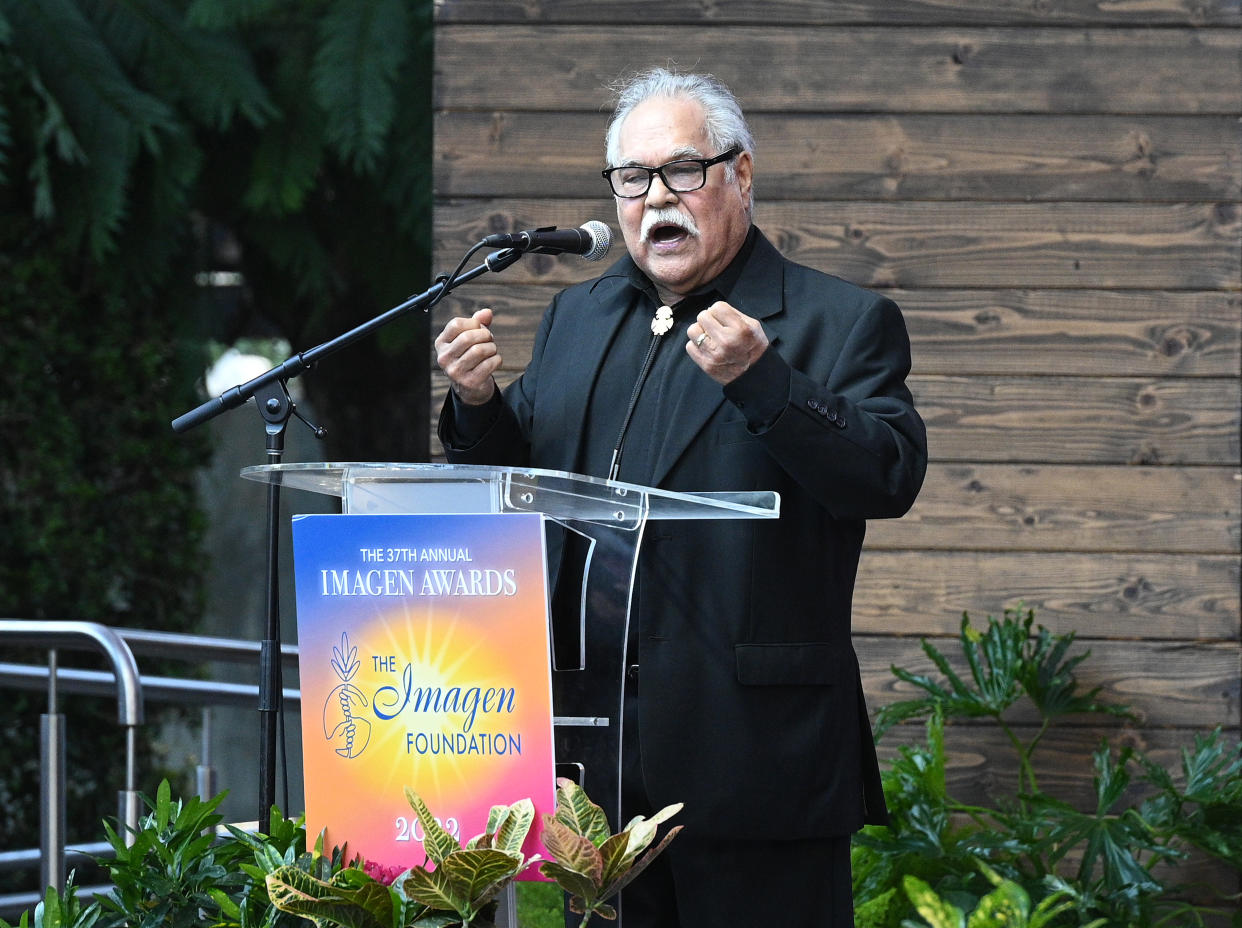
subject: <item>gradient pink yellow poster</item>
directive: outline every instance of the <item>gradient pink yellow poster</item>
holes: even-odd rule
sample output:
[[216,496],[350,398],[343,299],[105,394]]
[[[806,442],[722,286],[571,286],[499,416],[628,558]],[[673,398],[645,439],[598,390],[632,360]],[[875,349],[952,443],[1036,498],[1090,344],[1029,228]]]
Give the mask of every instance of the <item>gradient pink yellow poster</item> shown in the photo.
[[[538,514],[478,515],[312,515],[295,517],[293,527],[300,668],[307,833],[311,837],[326,828],[325,849],[348,842],[348,855],[403,868],[425,862],[421,830],[405,798],[404,787],[414,788],[440,822],[462,842],[484,831],[490,807],[530,797],[539,813],[554,811],[554,770],[543,519]],[[545,855],[534,828],[525,852]]]

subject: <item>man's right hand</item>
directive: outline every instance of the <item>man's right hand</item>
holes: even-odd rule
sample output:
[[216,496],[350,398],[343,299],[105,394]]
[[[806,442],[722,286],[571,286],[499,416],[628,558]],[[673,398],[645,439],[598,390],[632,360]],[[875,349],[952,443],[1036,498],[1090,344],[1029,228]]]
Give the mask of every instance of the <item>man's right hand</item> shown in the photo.
[[489,401],[497,388],[493,376],[502,361],[490,329],[494,312],[488,307],[477,311],[470,317],[454,317],[435,340],[437,363],[449,378],[454,392],[467,405],[481,405]]

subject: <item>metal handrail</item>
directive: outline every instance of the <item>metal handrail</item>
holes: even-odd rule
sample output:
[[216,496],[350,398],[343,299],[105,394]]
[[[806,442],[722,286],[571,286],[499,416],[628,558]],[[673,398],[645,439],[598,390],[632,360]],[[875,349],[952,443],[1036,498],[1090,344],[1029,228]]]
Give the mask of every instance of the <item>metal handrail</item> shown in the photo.
[[115,681],[118,721],[125,731],[125,787],[119,794],[119,820],[125,824],[127,835],[136,832],[139,815],[139,797],[136,787],[136,728],[144,721],[144,707],[139,673],[132,651],[114,629],[92,622],[0,619],[0,639],[17,644],[49,648],[48,712],[41,717],[41,796],[40,855],[42,884],[62,891],[65,883],[65,746],[64,717],[57,708],[56,646],[101,651],[112,665]]
[[[118,720],[126,732],[126,784],[120,798],[120,816],[126,836],[137,830],[141,805],[136,786],[136,727],[144,722],[145,699],[194,703],[205,707],[215,705],[257,705],[258,685],[140,675],[134,653],[194,661],[258,662],[260,643],[233,639],[111,627],[92,622],[0,619],[0,642],[49,649],[47,666],[0,662],[0,684],[21,689],[48,688],[49,712],[44,716],[43,791],[44,820],[39,848],[0,852],[0,870],[24,868],[38,862],[44,885],[64,889],[66,856],[110,851],[111,845],[95,843],[65,847],[63,807],[64,775],[63,717],[56,708],[58,691],[96,695],[116,695]],[[111,664],[111,671],[58,667],[56,648],[100,651]],[[288,645],[281,648],[281,662],[296,666],[297,646]],[[286,687],[281,694],[286,703],[300,706],[300,691]],[[200,784],[211,779],[210,768],[200,767]],[[30,905],[42,898],[42,894],[30,894]],[[4,897],[8,903],[20,897]]]
[[[261,652],[262,642],[227,638],[136,629],[118,628],[116,632],[135,654],[145,654],[187,660],[213,660],[237,662],[257,662]],[[292,664],[297,662],[299,653],[296,645],[284,644],[281,649],[282,662]],[[192,658],[184,653],[187,649],[194,652]]]
[[[104,857],[113,853],[114,849],[109,841],[95,841],[94,842],[76,843],[65,848],[65,862],[66,866],[76,863],[89,863],[97,857]],[[36,848],[27,848],[9,851],[0,851],[0,872],[27,869],[33,864],[38,864],[40,850]]]
[[[140,675],[141,687],[145,700],[200,705],[209,700],[211,704],[252,707],[257,704],[259,687],[254,684]],[[66,692],[87,695],[108,695],[116,689],[116,677],[110,671],[58,668],[55,675],[59,688]],[[0,682],[17,689],[38,691],[46,687],[52,670],[43,665],[0,662]],[[286,687],[282,692],[285,703],[300,704],[300,690]]]
[[97,623],[69,621],[0,619],[0,638],[12,643],[45,648],[51,645],[87,650],[98,649],[111,661],[117,681],[118,719],[119,724],[132,728],[143,722],[143,703],[138,668],[132,651],[117,630]]

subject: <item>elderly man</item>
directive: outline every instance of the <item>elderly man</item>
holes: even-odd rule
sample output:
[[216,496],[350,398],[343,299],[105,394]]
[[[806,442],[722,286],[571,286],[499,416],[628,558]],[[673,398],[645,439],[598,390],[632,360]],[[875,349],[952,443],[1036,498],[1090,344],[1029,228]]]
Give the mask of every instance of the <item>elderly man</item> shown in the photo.
[[772,521],[662,522],[647,531],[632,600],[629,662],[641,668],[637,685],[626,688],[623,804],[625,818],[682,800],[684,830],[661,860],[622,894],[625,926],[853,925],[848,846],[852,831],[887,819],[850,631],[851,596],[867,518],[898,517],[912,505],[926,470],[926,433],[904,381],[911,364],[903,316],[893,301],[784,259],[752,223],[754,142],[734,96],[714,78],[658,69],[640,74],[621,88],[607,138],[606,171],[628,253],[599,278],[566,289],[546,309],[526,372],[502,394],[492,379],[501,362],[487,309],[450,321],[436,341],[438,362],[453,384],[440,419],[440,437],[452,462],[524,465],[572,471],[683,491],[771,489],[782,496],[782,516]]

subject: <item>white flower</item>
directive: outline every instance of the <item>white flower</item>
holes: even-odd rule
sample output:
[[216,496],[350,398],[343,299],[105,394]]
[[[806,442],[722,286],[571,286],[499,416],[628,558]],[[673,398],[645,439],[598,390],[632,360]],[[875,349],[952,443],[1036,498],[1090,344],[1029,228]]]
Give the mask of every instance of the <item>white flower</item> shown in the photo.
[[666,305],[662,305],[657,311],[651,323],[651,331],[657,336],[662,335],[670,331],[674,323],[672,309]]

